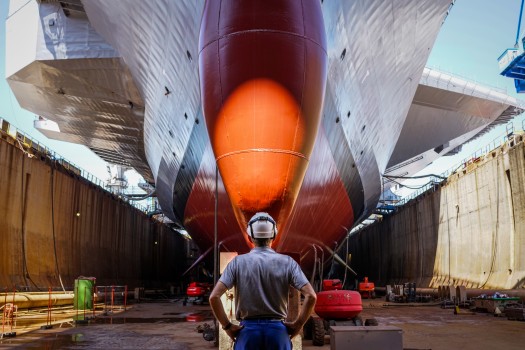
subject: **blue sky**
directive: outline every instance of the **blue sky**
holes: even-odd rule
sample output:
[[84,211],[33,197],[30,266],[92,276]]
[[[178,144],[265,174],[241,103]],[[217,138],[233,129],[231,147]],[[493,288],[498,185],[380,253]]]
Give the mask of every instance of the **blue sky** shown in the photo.
[[[518,96],[514,91],[513,81],[499,75],[497,59],[504,50],[514,45],[521,0],[457,0],[443,26],[431,53],[428,65],[487,85],[506,89],[509,94],[525,100],[525,96]],[[0,118],[4,118],[16,127],[54,150],[59,154],[103,180],[107,178],[107,173],[105,163],[85,147],[48,139],[33,128],[34,115],[20,108],[5,79],[0,79]],[[498,128],[476,141],[466,145],[462,153],[453,157],[444,157],[435,162],[431,168],[423,172],[439,172],[451,167],[504,133],[505,126]],[[0,25],[0,77],[5,77],[5,20],[8,14],[8,0],[0,0],[0,18],[4,19],[4,24]],[[524,116],[516,118],[515,125],[520,130]]]
[[[525,100],[525,94],[516,94],[513,80],[499,75],[500,71],[497,60],[504,50],[514,46],[517,30],[521,0],[457,0],[445,22],[439,34],[428,61],[427,65],[486,85],[505,89],[510,96]],[[505,125],[498,127],[476,140],[463,146],[463,151],[455,156],[441,158],[419,174],[439,173],[451,168],[455,168],[461,161],[493,141],[502,139],[505,132]],[[525,116],[515,117],[514,123],[515,129],[522,129],[522,123]],[[521,38],[524,32],[523,23],[520,35],[520,49],[522,49]]]
[[482,82],[501,87],[509,87],[510,90],[514,90],[512,80],[499,76],[499,71],[497,59],[506,48],[512,47],[515,41],[521,0],[457,0],[439,33],[428,62],[430,66],[443,68],[445,70]]

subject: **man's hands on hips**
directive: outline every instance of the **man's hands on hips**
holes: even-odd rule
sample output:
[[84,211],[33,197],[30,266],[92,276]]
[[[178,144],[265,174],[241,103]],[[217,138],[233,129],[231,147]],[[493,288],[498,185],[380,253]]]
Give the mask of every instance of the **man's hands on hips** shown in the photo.
[[290,339],[294,338],[294,337],[300,333],[302,328],[302,324],[299,323],[295,321],[296,322],[284,322],[285,327],[286,326],[289,336],[290,334]]
[[232,324],[229,329],[225,330],[226,334],[233,340],[235,341],[240,331],[240,330],[244,328],[245,327],[240,325],[234,324],[232,322]]
[[303,326],[307,321],[312,314],[317,298],[317,296],[313,288],[310,283],[306,283],[300,290],[301,294],[305,296],[305,298],[303,302],[298,316],[296,320],[292,322],[284,322],[291,339],[300,333]]

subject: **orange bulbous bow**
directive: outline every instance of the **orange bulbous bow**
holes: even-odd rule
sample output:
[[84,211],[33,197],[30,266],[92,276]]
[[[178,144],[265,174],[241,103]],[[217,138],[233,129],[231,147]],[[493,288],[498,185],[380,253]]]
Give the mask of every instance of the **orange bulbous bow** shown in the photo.
[[245,227],[248,218],[258,211],[269,212],[282,228],[292,209],[303,181],[318,129],[326,84],[326,42],[319,0],[266,1],[206,1],[201,27],[199,60],[203,109],[212,146],[224,184],[241,227]]

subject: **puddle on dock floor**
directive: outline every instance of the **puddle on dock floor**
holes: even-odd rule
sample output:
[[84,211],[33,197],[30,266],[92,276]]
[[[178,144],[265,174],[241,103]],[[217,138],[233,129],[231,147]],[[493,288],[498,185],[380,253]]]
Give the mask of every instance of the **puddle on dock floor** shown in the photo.
[[151,318],[143,317],[114,317],[108,316],[100,317],[90,320],[90,323],[99,324],[114,324],[137,323],[165,323],[188,322],[198,322],[209,321],[213,320],[213,315],[211,311],[199,311],[201,312],[189,313],[163,313],[163,315],[170,316],[174,317],[149,317]]
[[[59,325],[55,324],[51,330],[47,331],[38,330],[11,337],[0,339],[0,349],[79,349],[92,347],[96,342],[92,335],[85,335],[89,333],[90,325],[95,327],[100,325],[147,324],[193,323],[213,320],[213,314],[208,310],[205,311],[176,313],[163,313],[162,315],[167,317],[131,317],[107,316],[100,316],[90,319],[86,324],[76,323],[72,319]],[[60,333],[60,328],[70,328],[67,334]]]
[[13,349],[43,349],[47,350],[58,349],[80,349],[89,347],[89,342],[86,342],[84,335],[80,333],[76,334],[46,334],[40,333],[37,335],[33,335],[27,334],[23,336],[11,338],[5,338],[0,341],[0,349],[5,349],[9,348]]

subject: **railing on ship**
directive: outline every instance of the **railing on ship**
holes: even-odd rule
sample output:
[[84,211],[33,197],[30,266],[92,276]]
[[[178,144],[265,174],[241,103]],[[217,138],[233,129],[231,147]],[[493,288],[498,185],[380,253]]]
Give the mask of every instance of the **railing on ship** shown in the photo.
[[473,91],[476,86],[483,86],[488,88],[491,90],[496,91],[502,94],[509,94],[506,85],[494,85],[494,82],[484,81],[483,80],[452,72],[439,66],[435,66],[427,65],[424,69],[420,82],[426,85],[433,84],[440,86],[446,86],[447,90],[453,87],[459,87],[456,85],[458,78],[461,83],[462,92],[466,94]]
[[[429,182],[410,194],[404,197],[392,205],[398,206],[402,206],[409,202],[409,201],[418,197],[426,192],[436,190],[442,182],[446,181],[447,178],[458,171],[465,168],[470,164],[480,161],[483,157],[504,144],[508,141],[510,137],[514,135],[516,131],[512,121],[507,123],[505,132],[499,135],[488,144],[478,149],[468,157],[464,158],[458,163],[440,174],[442,178],[431,176],[429,178]],[[522,128],[521,132],[524,132],[525,128],[525,119],[524,119],[521,126]]]
[[[382,216],[392,214],[399,208],[403,206],[412,200],[428,192],[437,190],[442,183],[450,176],[458,171],[467,168],[470,164],[475,163],[483,159],[483,157],[504,144],[516,133],[513,121],[507,123],[505,132],[496,137],[488,144],[480,148],[468,157],[464,158],[458,163],[442,173],[438,176],[429,175],[429,181],[425,184],[419,187],[413,192],[398,200],[390,200],[384,199],[379,202],[382,202],[371,216],[361,222],[351,229],[348,235],[353,235],[362,230],[369,225],[382,220]],[[525,120],[523,120],[521,133],[525,132]],[[387,209],[382,210],[383,207]]]
[[[60,165],[66,170],[89,181],[104,190],[118,197],[146,214],[158,210],[158,204],[142,205],[128,198],[127,193],[117,190],[102,180],[85,170],[64,158],[57,153],[33,138],[14,128],[6,121],[0,118],[0,137],[6,141],[11,140],[25,153],[30,157],[38,156],[46,158]],[[131,193],[135,194],[139,187],[130,187]],[[144,195],[146,194],[142,191]]]

